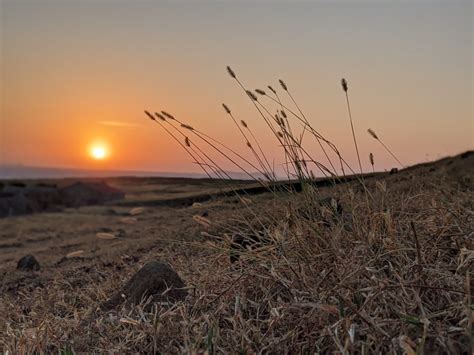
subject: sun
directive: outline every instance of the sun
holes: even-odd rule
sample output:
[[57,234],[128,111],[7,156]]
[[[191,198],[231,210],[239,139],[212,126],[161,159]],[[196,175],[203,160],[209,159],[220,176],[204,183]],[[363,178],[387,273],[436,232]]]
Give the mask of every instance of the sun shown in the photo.
[[102,160],[106,159],[108,155],[108,151],[105,145],[93,145],[90,149],[89,153],[92,158],[96,160]]

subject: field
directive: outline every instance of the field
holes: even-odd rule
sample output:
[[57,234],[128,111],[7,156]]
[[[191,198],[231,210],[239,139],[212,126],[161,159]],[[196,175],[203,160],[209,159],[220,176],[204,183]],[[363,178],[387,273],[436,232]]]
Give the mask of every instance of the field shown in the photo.
[[[147,240],[154,245],[162,240],[171,239],[178,241],[182,239],[183,231],[176,227],[190,228],[197,225],[191,218],[195,212],[192,207],[180,209],[172,208],[166,205],[192,205],[195,197],[206,199],[222,191],[222,186],[217,182],[205,179],[157,178],[110,178],[105,180],[108,184],[126,192],[125,200],[103,206],[92,206],[66,209],[62,212],[44,213],[0,219],[0,269],[3,276],[23,255],[32,254],[42,261],[41,265],[53,266],[63,257],[72,251],[83,250],[84,254],[80,259],[94,259],[104,257],[111,252],[115,254],[118,249],[129,250],[135,247],[142,251],[150,247]],[[222,206],[229,204],[234,208],[235,203],[217,200],[206,203],[205,211],[220,210]],[[95,236],[100,232],[111,232],[120,237],[116,240],[104,242]],[[136,216],[130,216],[129,212],[135,207],[139,208],[145,204],[152,205]],[[242,182],[234,184],[236,187],[256,184]],[[57,185],[67,184],[71,181],[59,180]],[[40,182],[54,183],[53,179]],[[165,206],[153,207],[161,204]]]
[[[368,206],[361,187],[355,182],[317,188],[317,196],[338,198],[344,212],[337,219],[327,206],[314,206],[309,223],[301,223],[301,200],[308,192],[271,192],[244,197],[230,194],[180,206],[154,204],[149,202],[217,192],[220,186],[210,180],[170,179],[113,179],[108,182],[127,191],[127,198],[118,205],[92,206],[56,212],[0,219],[0,348],[3,353],[58,352],[229,352],[234,353],[273,352],[341,352],[469,353],[472,348],[472,268],[474,260],[473,221],[474,200],[473,196],[474,154],[466,154],[407,169],[393,175],[383,174],[366,178],[365,184],[372,197]],[[142,265],[153,260],[167,262],[186,283],[188,297],[177,304],[122,305],[110,310],[100,308]],[[258,247],[241,250],[238,262],[231,264],[229,260],[232,234],[252,234],[263,221],[268,238]],[[26,254],[33,254],[42,266],[39,271],[16,271],[16,262]]]

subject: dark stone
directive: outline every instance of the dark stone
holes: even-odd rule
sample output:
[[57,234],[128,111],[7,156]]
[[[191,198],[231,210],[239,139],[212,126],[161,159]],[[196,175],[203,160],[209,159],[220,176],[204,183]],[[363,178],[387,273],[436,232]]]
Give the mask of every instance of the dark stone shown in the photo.
[[101,227],[96,231],[106,233],[112,233],[113,231],[113,229],[106,227]]
[[394,173],[398,173],[398,168],[392,168],[389,173],[391,175],[396,174]]
[[144,300],[151,296],[153,300],[147,306],[148,310],[154,303],[163,302],[174,302],[183,301],[187,295],[186,287],[184,283],[177,273],[167,264],[157,261],[152,261],[143,266],[126,284],[123,289],[118,292],[109,300],[102,305],[102,309],[107,310],[114,308],[125,301],[130,304],[138,304]]
[[201,216],[204,217],[208,217],[209,213],[207,211],[203,211],[205,212],[202,212]]
[[38,270],[40,269],[40,265],[39,263],[34,256],[29,254],[23,257],[18,261],[17,268],[19,270],[27,271]]

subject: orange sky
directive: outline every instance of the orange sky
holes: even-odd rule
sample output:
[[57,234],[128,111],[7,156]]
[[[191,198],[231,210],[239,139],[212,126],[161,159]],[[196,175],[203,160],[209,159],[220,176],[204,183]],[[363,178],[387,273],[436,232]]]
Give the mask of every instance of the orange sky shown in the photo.
[[[144,117],[143,110],[166,110],[244,153],[249,153],[220,104],[226,102],[239,119],[248,121],[277,165],[282,162],[278,148],[246,97],[226,73],[225,66],[230,64],[251,89],[265,88],[269,83],[277,87],[277,78],[284,78],[312,124],[336,143],[353,168],[357,166],[340,79],[345,76],[349,82],[355,128],[365,169],[369,169],[367,155],[373,151],[379,171],[397,165],[365,131],[370,127],[376,131],[406,165],[473,149],[472,66],[472,1],[426,1],[336,2],[322,1],[306,3],[234,2],[193,2],[91,1],[8,1],[1,2],[1,88],[0,163],[84,168],[167,171],[199,171],[186,154],[163,132]],[[110,148],[110,158],[95,162],[89,155],[90,143],[97,140],[104,141]],[[317,144],[308,140],[308,147],[318,156]],[[225,168],[237,170],[228,163]]]

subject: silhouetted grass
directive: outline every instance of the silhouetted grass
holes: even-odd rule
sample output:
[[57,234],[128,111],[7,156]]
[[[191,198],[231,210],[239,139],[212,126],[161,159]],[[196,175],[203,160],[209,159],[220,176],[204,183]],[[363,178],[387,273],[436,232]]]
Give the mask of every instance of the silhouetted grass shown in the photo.
[[[356,183],[335,186],[336,182],[349,171],[355,173],[334,144],[313,127],[309,118],[305,116],[284,81],[280,79],[279,84],[290,100],[290,104],[285,103],[272,85],[267,86],[272,96],[262,89],[249,90],[233,69],[227,67],[228,73],[256,110],[257,116],[263,120],[281,152],[286,176],[290,179],[297,179],[304,188],[299,192],[291,190],[275,192],[272,188],[278,174],[270,164],[257,135],[249,130],[247,120],[239,123],[227,105],[223,104],[226,114],[231,116],[252,156],[263,178],[257,179],[272,192],[271,204],[245,204],[247,212],[258,219],[258,223],[241,216],[219,227],[233,232],[230,236],[217,230],[212,234],[213,246],[220,256],[231,250],[232,260],[240,266],[223,272],[230,281],[222,293],[211,302],[217,307],[223,307],[217,314],[212,312],[215,326],[223,319],[233,319],[226,325],[213,329],[213,345],[224,344],[231,334],[242,341],[242,350],[357,353],[403,352],[410,353],[440,352],[466,348],[471,340],[462,334],[470,334],[471,300],[464,297],[471,292],[461,285],[470,278],[469,272],[453,274],[447,271],[452,263],[437,246],[429,247],[429,230],[441,230],[426,221],[427,215],[421,199],[415,207],[410,201],[422,191],[421,182],[409,183],[409,193],[392,195],[385,179],[374,181],[364,177],[348,94],[348,84],[344,78],[341,82],[346,99],[352,137],[360,171]],[[329,166],[316,158],[305,145],[311,137],[316,140]],[[319,189],[313,169],[335,182],[329,191]],[[334,153],[341,164],[338,172],[327,151]],[[368,132],[403,166],[373,131]],[[433,327],[431,319],[444,317],[437,327]],[[465,324],[456,335],[452,324]],[[370,153],[369,160],[375,173],[374,156]],[[204,149],[220,149],[209,143]],[[235,165],[250,174],[243,165]],[[330,190],[332,197],[325,199]]]

